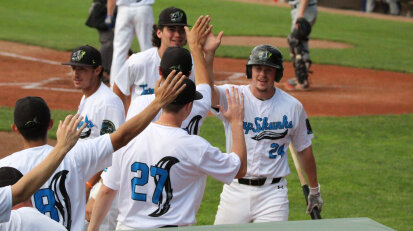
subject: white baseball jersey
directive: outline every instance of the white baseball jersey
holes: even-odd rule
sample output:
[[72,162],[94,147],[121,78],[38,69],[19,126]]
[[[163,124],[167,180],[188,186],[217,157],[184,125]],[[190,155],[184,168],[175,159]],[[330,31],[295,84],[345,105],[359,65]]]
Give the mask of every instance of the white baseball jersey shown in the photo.
[[117,0],[118,9],[117,13],[114,31],[112,63],[110,73],[111,78],[110,81],[110,85],[113,86],[114,82],[113,80],[127,59],[128,52],[130,48],[135,35],[137,38],[139,43],[140,51],[146,50],[152,47],[151,37],[152,39],[152,28],[154,24],[154,19],[152,5],[155,0]]
[[[197,91],[198,91],[203,95],[202,99],[193,101],[193,107],[190,113],[186,119],[182,122],[181,127],[188,131],[189,135],[190,134],[198,135],[204,120],[208,114],[211,107],[211,89],[209,85],[205,84],[201,84],[196,86]],[[134,101],[131,104],[129,108],[126,120],[127,120],[138,114],[142,111],[155,99],[155,95],[154,94],[150,95],[147,95],[139,97]],[[158,120],[161,114],[161,110],[153,120],[154,121]]]
[[[76,144],[66,156],[53,175],[32,197],[32,202],[33,206],[43,213],[62,224],[69,230],[82,230],[85,218],[85,182],[89,179],[96,173],[111,165],[113,147],[109,135],[106,134],[97,138],[83,141]],[[0,167],[8,166],[18,169],[24,176],[48,156],[53,147],[49,145],[44,145],[22,150],[0,160]]]
[[135,6],[150,5],[154,4],[155,1],[153,0],[138,0],[140,1],[134,0],[116,0],[116,5],[121,6],[121,5],[130,6]]
[[5,187],[1,187],[0,190],[0,223],[5,222],[6,222],[10,219],[10,215],[12,206],[12,193],[11,186],[7,186]]
[[[247,171],[246,178],[256,178],[260,177],[275,178],[287,176],[290,172],[287,151],[290,143],[292,140],[295,150],[301,151],[310,146],[313,135],[306,113],[302,105],[298,100],[281,90],[277,88],[272,98],[264,101],[258,99],[251,93],[249,85],[238,86],[226,84],[218,87],[220,94],[220,105],[227,109],[227,104],[225,90],[229,89],[233,86],[238,88],[239,92],[244,94],[244,102],[245,114],[243,124],[244,131],[247,150]],[[212,110],[224,123],[226,138],[226,150],[232,150],[232,133],[230,125],[221,114]]]
[[5,223],[0,223],[0,230],[5,231],[17,231],[21,230],[22,231],[26,230],[35,231],[43,231],[47,230],[60,231],[67,231],[67,229],[62,225],[42,214],[37,210],[31,207],[23,207],[16,210],[12,210],[10,220]]
[[239,157],[234,153],[225,154],[220,152],[218,148],[213,147],[201,137],[188,134],[184,129],[180,128],[163,126],[152,122],[141,134],[124,147],[122,155],[114,155],[112,167],[108,169],[107,173],[102,175],[103,183],[108,187],[115,190],[119,190],[119,215],[118,220],[121,224],[135,228],[154,228],[169,225],[188,225],[196,223],[195,217],[201,202],[206,182],[206,176],[209,175],[227,184],[233,180],[239,169],[241,163]]
[[[132,91],[131,104],[138,96],[145,95],[154,94],[154,88],[158,79],[160,78],[159,72],[159,68],[161,60],[156,46],[145,51],[140,52],[132,55],[121,68],[118,74],[115,78],[115,82],[124,95],[130,95],[130,89],[132,85]],[[189,78],[194,81],[194,74],[193,67]]]
[[81,139],[95,138],[101,135],[109,133],[113,133],[120,125],[124,123],[125,119],[125,115],[124,108],[123,104],[119,97],[115,94],[105,85],[102,82],[97,91],[88,97],[86,99],[83,94],[78,110],[78,114],[84,117],[82,122],[77,126],[80,127],[85,123],[87,124],[81,134]]

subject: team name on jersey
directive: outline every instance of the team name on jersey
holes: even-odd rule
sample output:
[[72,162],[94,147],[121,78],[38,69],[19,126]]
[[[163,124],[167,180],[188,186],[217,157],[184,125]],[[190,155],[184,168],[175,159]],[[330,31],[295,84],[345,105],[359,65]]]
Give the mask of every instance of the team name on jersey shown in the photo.
[[289,121],[287,116],[285,115],[284,114],[282,121],[279,121],[269,122],[268,117],[262,117],[264,118],[259,117],[255,117],[254,122],[255,123],[247,122],[243,121],[243,128],[245,132],[245,134],[248,134],[250,130],[254,133],[258,133],[262,131],[270,130],[285,129],[292,128],[293,124],[291,120]]
[[141,87],[143,89],[141,95],[147,95],[154,94],[154,89],[152,88],[147,88],[148,86],[148,84],[142,84],[138,86]]

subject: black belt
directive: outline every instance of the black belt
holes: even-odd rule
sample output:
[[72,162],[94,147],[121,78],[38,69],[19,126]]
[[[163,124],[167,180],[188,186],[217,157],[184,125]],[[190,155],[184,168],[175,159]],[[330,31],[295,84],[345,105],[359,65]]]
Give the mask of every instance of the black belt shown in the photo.
[[[294,4],[296,5],[291,5],[291,8],[294,9],[298,7],[300,5],[298,4]],[[312,3],[308,4],[308,6],[312,6],[318,4],[316,3]]]
[[[243,184],[253,186],[261,186],[265,184],[266,180],[266,178],[250,179],[243,178],[239,178],[238,181],[239,184]],[[271,184],[274,184],[280,182],[281,178],[281,177],[279,178],[273,178]]]

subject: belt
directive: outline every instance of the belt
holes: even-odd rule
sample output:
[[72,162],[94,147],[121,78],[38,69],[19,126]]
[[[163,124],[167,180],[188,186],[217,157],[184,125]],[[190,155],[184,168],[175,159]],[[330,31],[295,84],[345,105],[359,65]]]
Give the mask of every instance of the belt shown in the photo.
[[[291,8],[294,9],[298,7],[300,5],[298,4],[294,4],[296,5],[291,5]],[[308,6],[313,6],[318,4],[316,3],[312,3],[308,4]]]
[[[261,186],[265,184],[266,180],[266,178],[250,179],[243,178],[239,178],[238,181],[239,184],[243,184],[253,186]],[[281,177],[279,178],[273,178],[271,182],[271,184],[274,184],[280,182],[281,178]]]

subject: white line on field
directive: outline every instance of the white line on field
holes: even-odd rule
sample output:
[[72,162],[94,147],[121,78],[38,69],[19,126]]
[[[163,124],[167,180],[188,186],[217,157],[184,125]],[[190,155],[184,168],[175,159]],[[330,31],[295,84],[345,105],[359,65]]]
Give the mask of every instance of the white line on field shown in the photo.
[[81,92],[80,90],[74,89],[63,88],[51,87],[43,87],[43,85],[57,81],[62,80],[66,80],[65,78],[55,77],[38,82],[33,82],[13,83],[0,83],[0,86],[21,86],[22,89],[26,89],[45,90],[53,91],[66,92]]
[[16,54],[7,52],[0,51],[0,55],[5,56],[27,60],[32,61],[45,63],[55,65],[61,65],[61,63],[59,62],[54,61],[50,60],[37,58],[26,56]]

